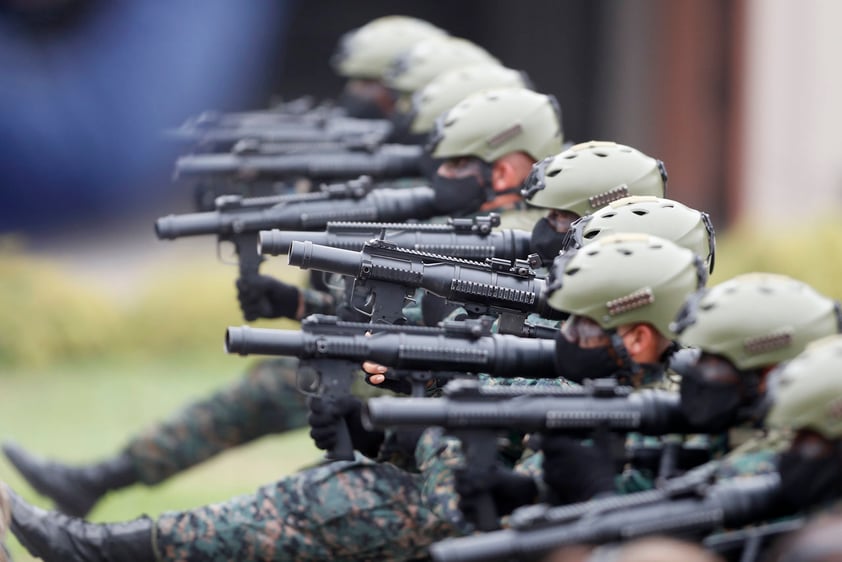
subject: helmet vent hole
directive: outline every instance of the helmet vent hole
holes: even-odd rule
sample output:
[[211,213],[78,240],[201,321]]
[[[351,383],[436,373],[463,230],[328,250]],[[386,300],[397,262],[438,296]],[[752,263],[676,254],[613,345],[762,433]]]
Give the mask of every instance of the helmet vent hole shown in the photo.
[[449,127],[456,123],[457,121],[457,119],[456,118],[452,118],[447,120],[446,120],[444,124],[445,127]]
[[618,248],[618,252],[623,255],[628,256],[632,255],[633,253],[632,251],[626,248]]
[[552,170],[547,172],[547,177],[554,177],[558,175],[558,174],[562,172],[563,168],[559,168],[559,169]]
[[713,309],[716,306],[712,303],[707,303],[700,305],[700,309],[704,311],[708,311]]
[[564,156],[564,158],[569,160],[572,159],[576,158],[579,155],[575,153]]
[[603,218],[611,218],[617,215],[616,214],[615,212],[611,212],[609,213],[605,213],[603,216]]
[[584,234],[583,237],[586,239],[592,239],[596,237],[600,234],[601,230],[599,229],[595,229]]
[[599,250],[597,249],[593,249],[587,252],[586,251],[586,255],[591,256],[595,256],[599,254]]
[[601,151],[594,151],[594,153],[593,154],[599,157],[603,158],[608,156],[608,153]]
[[570,269],[565,272],[566,275],[571,276],[575,275],[580,269],[580,268],[575,267]]
[[644,209],[636,209],[632,211],[632,213],[638,216],[644,216],[648,214],[648,211]]

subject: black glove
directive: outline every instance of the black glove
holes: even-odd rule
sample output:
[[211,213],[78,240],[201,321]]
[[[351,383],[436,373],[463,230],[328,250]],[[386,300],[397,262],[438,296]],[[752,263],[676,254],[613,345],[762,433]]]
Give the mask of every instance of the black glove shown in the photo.
[[586,501],[599,494],[614,492],[614,462],[610,455],[599,447],[583,445],[580,441],[561,435],[543,435],[542,440],[542,448],[544,453],[543,476],[545,482],[556,495],[558,502],[562,504]]
[[479,514],[477,500],[483,493],[490,493],[496,509],[498,517],[509,514],[517,508],[534,502],[538,494],[537,486],[531,476],[520,474],[501,466],[495,466],[488,472],[479,472],[470,467],[455,471],[455,488],[460,497],[460,509],[468,520],[476,522]]
[[260,318],[275,318],[282,317],[295,319],[299,304],[300,290],[292,286],[268,276],[259,275],[251,278],[238,278],[236,282],[240,307],[246,320],[251,321]]
[[347,424],[353,448],[365,455],[372,458],[376,456],[384,438],[383,432],[377,431],[369,431],[364,428],[360,417],[362,403],[354,396],[345,396],[331,400],[327,400],[313,396],[308,402],[309,410],[308,421],[311,427],[310,435],[318,448],[327,451],[333,449],[337,441],[336,425],[340,419],[344,419]]

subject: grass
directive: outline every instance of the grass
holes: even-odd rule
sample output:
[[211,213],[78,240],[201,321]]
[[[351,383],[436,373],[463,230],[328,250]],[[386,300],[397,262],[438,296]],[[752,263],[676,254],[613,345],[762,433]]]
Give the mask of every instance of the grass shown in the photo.
[[[187,353],[158,359],[112,357],[75,361],[53,368],[25,368],[0,371],[2,390],[0,395],[0,435],[4,439],[14,439],[34,452],[69,462],[95,460],[112,454],[122,446],[129,435],[172,412],[182,404],[233,381],[244,371],[249,361],[221,354]],[[155,487],[134,486],[107,496],[89,516],[93,521],[114,521],[130,519],[144,513],[153,517],[167,510],[186,509],[249,492],[313,462],[320,457],[304,429],[283,435],[271,436],[224,454]],[[32,491],[3,457],[0,461],[0,478],[28,500],[43,507],[50,507],[49,502]],[[11,536],[7,541],[17,561],[31,559]]]

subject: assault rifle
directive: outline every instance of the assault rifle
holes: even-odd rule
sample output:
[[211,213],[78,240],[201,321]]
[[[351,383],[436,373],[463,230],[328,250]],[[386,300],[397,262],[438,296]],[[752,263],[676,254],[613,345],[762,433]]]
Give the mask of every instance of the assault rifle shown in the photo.
[[500,315],[498,330],[501,333],[524,335],[524,323],[528,313],[535,312],[547,318],[561,318],[561,313],[546,305],[546,282],[536,277],[528,262],[492,259],[483,264],[471,261],[403,249],[388,241],[374,240],[365,244],[360,252],[317,245],[311,242],[292,241],[289,253],[288,263],[305,269],[314,269],[356,278],[352,296],[353,306],[377,322],[400,315],[406,301],[411,299],[417,287],[463,305],[470,315]]
[[[525,432],[616,432],[627,433],[632,431],[654,435],[689,431],[689,426],[680,411],[678,394],[648,389],[633,393],[631,387],[618,385],[616,379],[597,379],[577,388],[537,386],[483,386],[476,380],[457,380],[449,382],[444,389],[445,397],[436,399],[379,397],[369,399],[363,410],[363,423],[372,428],[438,426],[461,441],[465,452],[465,464],[475,482],[487,481],[496,466],[498,437],[501,432],[511,430]],[[481,530],[497,529],[497,512],[489,492],[479,495],[467,513],[475,514],[477,527]]]
[[404,220],[410,218],[427,218],[434,215],[432,204],[435,193],[428,187],[422,186],[404,189],[371,189],[371,179],[363,178],[344,184],[328,186],[320,192],[247,199],[232,196],[217,199],[218,207],[216,211],[175,215],[159,218],[154,225],[158,239],[174,239],[187,236],[216,235],[219,242],[232,242],[238,257],[241,279],[257,276],[263,258],[258,252],[258,234],[260,230],[275,228],[296,229],[310,229],[323,228],[331,220]]
[[748,477],[717,484],[710,484],[711,469],[706,465],[682,477],[671,480],[662,488],[644,492],[591,500],[587,502],[552,508],[545,505],[528,506],[515,511],[510,519],[511,528],[462,538],[448,539],[430,546],[431,556],[438,562],[507,562],[513,560],[536,560],[558,547],[577,544],[601,544],[653,535],[670,535],[682,538],[699,539],[722,527],[735,528],[778,516],[780,477],[776,474]]
[[390,144],[377,146],[372,150],[336,151],[282,154],[197,154],[182,156],[176,162],[175,179],[189,178],[225,177],[242,182],[261,180],[281,180],[303,177],[320,180],[336,180],[352,178],[363,174],[381,178],[395,178],[422,175],[421,164],[423,148],[419,146]]
[[[312,315],[302,320],[302,331],[228,327],[225,338],[225,348],[228,353],[278,355],[299,357],[307,372],[314,373],[313,384],[304,385],[312,392],[328,400],[349,394],[352,381],[358,372],[360,363],[369,359],[401,370],[391,376],[405,377],[412,384],[416,395],[423,394],[424,385],[430,377],[430,372],[453,374],[453,372],[528,373],[532,376],[554,376],[554,344],[545,340],[524,340],[510,336],[490,335],[490,324],[481,322],[461,322],[443,323],[442,327],[408,326],[344,322],[328,316]],[[352,449],[346,426],[341,419],[339,437],[331,458],[352,458]]]
[[517,230],[492,230],[501,223],[498,214],[469,218],[450,218],[446,224],[372,223],[340,222],[330,222],[324,232],[282,231],[278,230],[264,231],[259,234],[259,252],[264,255],[274,255],[287,254],[293,241],[309,241],[320,245],[356,251],[362,250],[365,243],[372,239],[384,239],[402,248],[473,260],[482,260],[495,257],[509,260],[526,257],[529,253],[531,232]]

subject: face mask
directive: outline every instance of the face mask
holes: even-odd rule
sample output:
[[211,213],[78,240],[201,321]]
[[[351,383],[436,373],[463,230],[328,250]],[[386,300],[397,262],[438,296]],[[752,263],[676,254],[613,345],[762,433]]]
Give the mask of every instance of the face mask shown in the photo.
[[565,234],[560,234],[555,230],[546,217],[543,217],[535,223],[532,231],[531,240],[531,251],[538,254],[545,265],[552,264],[554,259],[564,247]]
[[443,177],[437,173],[433,176],[430,187],[434,190],[435,194],[434,206],[438,214],[445,215],[451,214],[462,215],[473,213],[487,200],[486,186],[489,182],[486,178],[490,178],[490,166],[482,161],[482,179],[473,173],[464,177],[456,178]]
[[344,91],[338,98],[337,103],[341,108],[345,109],[347,116],[352,118],[367,119],[383,119],[385,116],[381,108],[374,100],[356,95]]
[[778,464],[778,468],[781,479],[781,494],[790,507],[800,510],[826,503],[842,496],[842,465],[840,461],[838,452],[830,457],[812,458],[807,458],[795,452],[787,452],[781,453]]
[[680,390],[680,406],[683,414],[694,427],[706,432],[717,433],[723,432],[737,423],[739,408],[741,399],[738,386],[713,383],[705,381],[698,366],[686,367],[681,381]]
[[618,362],[610,347],[582,348],[575,343],[568,341],[560,332],[556,337],[556,348],[555,363],[557,375],[573,382],[581,383],[586,378],[592,379],[612,377],[619,369]]

